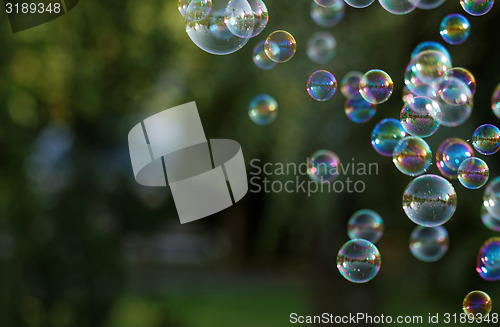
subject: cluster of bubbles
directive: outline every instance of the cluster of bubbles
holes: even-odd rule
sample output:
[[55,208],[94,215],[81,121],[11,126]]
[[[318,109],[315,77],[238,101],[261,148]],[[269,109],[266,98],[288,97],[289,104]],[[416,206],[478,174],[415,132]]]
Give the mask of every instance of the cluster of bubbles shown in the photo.
[[464,298],[462,307],[464,312],[468,315],[472,315],[473,318],[479,320],[483,317],[488,315],[491,311],[492,307],[492,301],[489,295],[482,291],[477,290],[469,293]]

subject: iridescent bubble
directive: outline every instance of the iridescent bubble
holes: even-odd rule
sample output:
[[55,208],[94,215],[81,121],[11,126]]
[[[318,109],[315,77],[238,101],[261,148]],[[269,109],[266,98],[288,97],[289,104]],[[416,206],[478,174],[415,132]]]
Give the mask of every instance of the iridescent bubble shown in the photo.
[[462,125],[471,115],[473,110],[474,104],[473,97],[467,103],[460,105],[454,105],[444,102],[441,97],[437,97],[435,100],[438,104],[441,110],[442,114],[442,118],[441,125],[448,127],[456,127]]
[[403,208],[407,216],[416,224],[427,227],[433,227],[441,225],[447,222],[455,212],[457,204],[457,196],[452,184],[445,179],[439,176],[429,174],[415,178],[406,188],[403,195]]
[[481,247],[478,253],[476,264],[476,270],[482,279],[489,281],[495,281],[500,280],[500,237],[494,237],[487,240]]
[[492,8],[494,4],[494,0],[460,0],[460,3],[463,9],[469,14],[475,16],[480,16],[485,14],[489,12]]
[[253,51],[253,61],[258,68],[265,70],[269,70],[273,68],[277,65],[277,63],[271,60],[267,55],[264,49],[264,47],[265,41],[260,41],[255,47]]
[[495,115],[500,119],[500,84],[498,84],[494,91],[492,95],[492,101],[491,99],[492,105],[492,109]]
[[323,70],[319,70],[312,73],[307,82],[307,91],[311,97],[315,100],[320,101],[326,101],[330,99],[335,93],[337,88],[337,83],[335,78],[330,72]]
[[427,137],[434,134],[440,127],[442,118],[442,114],[438,104],[430,98],[417,96],[418,97],[412,97],[403,107],[401,114],[401,122],[406,131],[412,135],[420,137]]
[[489,124],[485,124],[478,127],[475,131],[472,138],[472,143],[474,148],[480,153],[484,155],[491,155],[497,152],[500,148],[500,129],[493,125]]
[[247,0],[231,0],[228,4],[225,13],[225,23],[228,28],[230,32],[239,37],[244,38],[249,38],[253,36],[254,26],[255,20],[253,11],[250,5]]
[[255,123],[259,125],[267,125],[271,123],[276,119],[278,112],[278,104],[276,100],[271,96],[267,94],[259,94],[250,102],[249,109],[249,116],[251,120]]
[[449,56],[439,51],[433,50],[426,50],[419,53],[413,57],[406,68],[404,81],[410,92],[416,95],[426,96],[425,94],[417,93],[422,85],[432,85],[448,70],[452,68]]
[[186,20],[191,21],[197,21],[206,18],[210,14],[212,7],[212,0],[178,0],[178,9],[181,14]]
[[351,96],[345,103],[345,112],[347,116],[352,122],[357,123],[364,123],[370,120],[376,113],[377,105],[368,102],[358,93]]
[[350,239],[363,239],[375,243],[382,237],[383,233],[383,221],[380,215],[374,211],[369,209],[363,209],[355,212],[350,218],[348,222],[348,235]]
[[336,1],[334,0],[315,0],[313,1],[319,5],[319,6],[324,7],[330,7],[334,5],[335,5]]
[[350,71],[342,78],[341,83],[341,87],[340,89],[343,95],[348,99],[353,95],[359,93],[359,85],[360,81],[364,74],[358,71]]
[[323,183],[326,182],[330,182],[338,177],[338,167],[340,164],[340,159],[336,154],[331,151],[327,150],[318,150],[312,155],[308,161],[308,174],[312,181]]
[[476,89],[476,82],[475,78],[472,73],[468,70],[464,68],[460,67],[453,67],[445,72],[441,78],[441,81],[446,81],[447,79],[456,78],[460,80],[467,85],[467,86],[470,90],[472,97],[475,93]]
[[420,84],[413,89],[413,92],[410,92],[410,91],[406,85],[404,86],[403,91],[403,102],[406,103],[410,101],[413,97],[417,96],[421,96],[430,98],[437,101],[438,100],[437,91],[434,87],[434,86],[427,84]]
[[500,177],[496,177],[489,183],[485,190],[483,197],[483,203],[488,212],[496,219],[500,219]]
[[327,63],[335,56],[336,52],[336,41],[334,37],[330,33],[326,32],[316,32],[309,38],[308,42],[307,55],[311,61],[319,64],[323,64]]
[[489,177],[489,169],[486,163],[482,159],[478,158],[468,158],[463,161],[460,166],[458,172],[458,179],[463,186],[469,189],[477,189],[485,185]]
[[423,262],[435,262],[442,258],[447,252],[449,245],[448,231],[442,226],[429,227],[417,226],[410,235],[410,250],[414,257]]
[[379,272],[381,265],[381,256],[376,246],[372,243],[363,239],[354,239],[344,244],[339,251],[337,257],[337,267],[341,275],[350,282],[357,283],[365,283],[373,279]]
[[343,0],[350,6],[356,8],[363,8],[367,7],[372,4],[375,0]]
[[434,9],[438,7],[444,3],[446,1],[444,0],[421,0],[417,7],[417,8],[427,10]]
[[443,176],[450,179],[456,179],[458,174],[458,170],[460,166],[463,161],[474,156],[473,149],[468,143],[461,139],[457,138],[448,138],[443,141],[439,147],[436,153],[436,160],[437,166]]
[[264,30],[267,25],[269,18],[268,12],[267,8],[265,4],[262,0],[247,0],[251,7],[254,15],[254,21],[253,32],[250,37],[254,37],[260,34]]
[[290,60],[294,55],[296,51],[296,42],[294,38],[291,34],[287,32],[282,30],[278,30],[270,34],[267,38],[265,42],[265,51],[269,58],[274,61],[280,63],[286,62]]
[[380,5],[387,11],[390,13],[398,15],[402,15],[407,14],[412,11],[415,10],[420,2],[420,0],[379,0]]
[[[425,41],[418,44],[413,51],[411,55],[412,59],[423,51],[432,50],[440,52],[445,55],[448,59],[448,60],[451,64],[451,57],[448,51],[444,46],[437,42],[433,41]],[[422,4],[423,2],[424,1],[419,2]]]
[[335,0],[333,5],[329,7],[325,7],[319,6],[316,2],[312,2],[311,10],[310,14],[313,21],[318,25],[322,27],[332,27],[338,24],[343,18],[345,14],[345,5],[343,0]]
[[492,301],[489,295],[482,291],[477,290],[471,292],[466,295],[463,301],[463,306],[462,306],[464,313],[478,320],[482,319],[485,316],[489,314],[492,308]]
[[432,162],[432,153],[430,148],[424,140],[418,137],[412,136],[403,138],[394,149],[393,156],[393,161],[398,170],[407,175],[412,176],[416,176],[422,174],[427,171]]
[[481,208],[481,219],[484,225],[485,226],[489,229],[496,232],[500,232],[500,219],[498,219],[492,216],[483,205]]
[[450,44],[455,45],[461,44],[465,42],[469,36],[471,27],[469,21],[463,15],[459,14],[449,14],[443,18],[440,27],[440,34],[444,41]]
[[380,121],[375,127],[372,132],[371,143],[374,149],[380,154],[384,156],[391,157],[393,156],[394,149],[397,145],[407,134],[400,121],[395,119],[389,118]]
[[379,104],[387,101],[391,95],[393,91],[393,82],[390,76],[385,72],[381,70],[376,69],[366,72],[360,81],[359,88],[360,93],[365,100],[371,103]]
[[442,100],[448,104],[455,105],[463,105],[468,103],[472,98],[472,93],[470,89],[467,84],[460,79],[455,77],[442,77],[437,83],[438,94]]

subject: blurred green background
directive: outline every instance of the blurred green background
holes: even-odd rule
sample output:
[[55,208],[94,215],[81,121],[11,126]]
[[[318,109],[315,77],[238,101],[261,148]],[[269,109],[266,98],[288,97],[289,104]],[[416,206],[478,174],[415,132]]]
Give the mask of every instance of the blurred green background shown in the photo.
[[[450,251],[437,263],[422,263],[408,251],[408,238],[414,226],[401,209],[401,195],[411,178],[398,172],[389,158],[380,157],[370,145],[371,129],[384,117],[398,118],[402,105],[403,74],[413,48],[425,39],[441,42],[438,25],[445,15],[454,12],[465,14],[472,24],[472,36],[461,46],[448,46],[454,65],[469,69],[478,79],[473,116],[459,128],[443,128],[427,139],[434,153],[446,137],[469,139],[476,127],[484,123],[500,124],[491,111],[490,96],[500,80],[500,5],[484,16],[472,17],[463,12],[458,0],[447,0],[442,6],[430,11],[418,10],[403,16],[390,15],[376,3],[365,9],[346,8],[345,20],[333,28],[320,28],[309,18],[310,1],[267,0],[270,20],[266,30],[233,55],[216,57],[200,50],[189,40],[175,0],[84,1],[63,17],[26,31],[13,34],[3,12],[0,29],[0,326],[221,327],[289,326],[289,314],[358,313],[426,316],[430,313],[460,313],[464,295],[479,288],[492,296],[494,312],[500,312],[500,284],[482,280],[475,271],[476,254],[481,244],[495,233],[483,227],[479,215],[483,190],[467,190],[454,180],[458,196],[458,211],[446,226],[450,236]],[[378,162],[380,175],[361,177],[367,186],[365,193],[279,194],[250,193],[238,204],[216,215],[180,226],[169,189],[143,187],[135,183],[128,154],[127,135],[131,127],[149,115],[192,100],[196,101],[207,137],[233,139],[241,143],[247,164],[254,158],[267,162],[303,162],[317,149],[333,150],[343,162]],[[339,80],[350,70],[366,71],[375,67],[390,73],[396,91],[367,124],[354,124],[346,118],[342,93],[322,104],[311,99],[304,88],[308,76],[317,69],[330,70]],[[384,218],[385,234],[377,245],[382,255],[382,268],[378,276],[366,285],[348,283],[336,270],[336,253],[347,240],[346,223],[352,213],[365,207],[376,211]],[[296,57],[270,71],[259,70],[250,59],[254,46],[277,28],[289,31],[298,40]],[[328,65],[313,64],[305,54],[307,39],[312,33],[326,29],[337,39],[337,55]],[[265,128],[252,123],[247,115],[249,101],[259,93],[271,93],[279,103],[279,119]],[[485,158],[494,177],[499,175],[499,154]],[[428,172],[439,174],[435,164]]]

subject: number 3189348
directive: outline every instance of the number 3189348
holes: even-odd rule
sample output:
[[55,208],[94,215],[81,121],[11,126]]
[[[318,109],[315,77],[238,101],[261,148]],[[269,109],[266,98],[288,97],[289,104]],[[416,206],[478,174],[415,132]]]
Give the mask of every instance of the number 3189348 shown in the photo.
[[37,13],[41,14],[46,13],[61,13],[62,9],[61,7],[61,3],[47,3],[49,4],[32,2],[30,3],[6,3],[5,5],[7,14],[20,14],[18,13],[27,14],[33,14]]

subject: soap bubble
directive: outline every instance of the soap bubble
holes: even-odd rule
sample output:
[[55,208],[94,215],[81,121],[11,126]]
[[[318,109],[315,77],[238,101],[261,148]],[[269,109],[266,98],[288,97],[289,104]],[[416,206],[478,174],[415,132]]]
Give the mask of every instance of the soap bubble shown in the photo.
[[380,121],[375,127],[372,132],[371,143],[374,149],[380,154],[388,157],[392,157],[394,149],[397,145],[407,134],[400,121],[395,119],[389,118]]
[[391,95],[393,91],[393,82],[390,76],[385,72],[381,70],[376,69],[366,72],[360,81],[359,88],[360,93],[365,100],[371,103],[379,104],[387,101]]
[[416,224],[427,227],[433,227],[441,225],[447,222],[455,212],[457,204],[457,196],[452,184],[445,179],[439,176],[429,174],[415,178],[407,187],[404,192],[403,199],[403,208],[407,216]]
[[436,153],[436,160],[437,166],[443,176],[450,179],[456,179],[458,174],[458,170],[460,166],[463,161],[474,156],[472,147],[468,143],[461,139],[457,138],[448,138],[443,141],[439,147]]
[[444,0],[421,0],[417,7],[417,8],[427,10],[434,9],[438,7],[444,3],[446,1]]
[[357,283],[365,283],[373,279],[379,272],[381,264],[381,256],[376,246],[372,243],[366,240],[360,239],[354,239],[344,244],[339,251],[337,257],[337,267],[341,275],[350,282]]
[[416,9],[420,1],[421,0],[379,0],[380,5],[387,11],[390,13],[398,15],[402,15],[407,14],[412,11]]
[[443,101],[449,104],[454,105],[463,105],[468,103],[472,98],[472,93],[470,89],[467,84],[460,79],[455,77],[442,77],[437,84],[438,94]]
[[432,153],[430,148],[424,140],[418,137],[410,136],[402,139],[394,149],[393,156],[393,161],[398,170],[407,175],[412,176],[416,176],[422,174],[427,171],[432,162]]
[[265,70],[269,70],[273,68],[277,65],[277,63],[271,60],[267,55],[264,49],[264,47],[265,41],[260,41],[255,47],[253,51],[253,61],[256,66],[261,69]]
[[323,70],[319,70],[312,73],[307,82],[307,91],[312,98],[318,101],[326,101],[330,99],[335,93],[337,88],[337,83],[335,78],[330,72]]
[[495,218],[500,220],[500,177],[496,177],[489,183],[485,190],[483,197],[484,203],[483,201],[485,207],[490,214]]
[[367,7],[372,4],[375,0],[343,0],[350,6],[356,8],[363,8]]
[[460,105],[454,105],[444,102],[441,97],[437,97],[435,100],[438,104],[441,110],[442,114],[442,118],[441,125],[448,127],[456,127],[462,125],[471,115],[473,110],[474,102],[472,97],[467,103]]
[[336,0],[315,0],[313,1],[319,5],[319,6],[324,7],[331,7],[335,5],[336,4]]
[[210,14],[212,7],[212,0],[178,0],[178,9],[181,14],[186,20],[191,21],[198,21],[205,18]]
[[259,94],[250,102],[249,109],[249,116],[253,122],[259,125],[267,125],[271,123],[276,119],[278,112],[278,104],[276,100],[271,96],[267,94]]
[[447,57],[449,62],[451,63],[451,57],[448,51],[444,46],[437,42],[433,41],[425,41],[418,44],[413,51],[411,55],[411,58],[413,58],[419,54],[424,51],[431,50],[437,51],[440,52]]
[[489,169],[486,163],[482,159],[478,158],[468,158],[462,162],[459,168],[458,173],[458,179],[461,184],[465,187],[469,189],[477,189],[485,185],[489,177]]
[[472,138],[472,143],[474,148],[480,153],[484,155],[491,155],[497,152],[500,148],[500,129],[493,125],[489,124],[485,124],[478,127],[475,131]]
[[500,84],[498,84],[494,91],[492,95],[492,109],[495,115],[500,119]]
[[440,34],[444,41],[450,44],[455,45],[461,44],[465,42],[469,36],[471,27],[469,21],[463,15],[459,14],[449,14],[443,18],[440,27]]
[[[439,51],[433,50],[426,50],[419,53],[413,57],[406,68],[404,82],[410,92],[417,95],[427,96],[425,94],[420,93],[422,85],[430,86],[448,70],[452,68],[449,56]],[[422,89],[427,92],[426,88]]]
[[489,12],[492,8],[494,4],[494,0],[460,0],[460,3],[463,9],[469,14],[474,16],[478,16],[483,15]]
[[278,30],[270,34],[267,38],[265,42],[265,51],[269,58],[274,61],[280,63],[286,62],[290,60],[294,55],[296,50],[296,42],[294,38],[291,34],[287,32],[282,30]]
[[308,42],[307,55],[311,61],[319,64],[323,64],[327,63],[335,56],[336,50],[336,41],[334,37],[330,33],[326,32],[316,32],[309,38]]
[[376,113],[377,105],[368,102],[358,93],[351,96],[345,103],[345,112],[347,116],[352,122],[357,123],[364,123],[370,120]]
[[416,96],[418,97],[412,97],[403,107],[401,114],[401,123],[407,132],[415,136],[422,137],[427,137],[434,134],[440,127],[442,118],[442,114],[438,104],[430,98]]
[[485,227],[486,227],[491,230],[496,232],[500,232],[500,219],[498,219],[492,216],[487,210],[484,205],[481,208],[481,219]]
[[329,7],[325,7],[319,6],[316,2],[312,2],[311,10],[310,14],[313,21],[318,25],[322,27],[332,27],[338,24],[343,18],[345,14],[345,5],[343,0],[335,0],[333,5]]
[[442,226],[429,227],[417,226],[410,235],[410,250],[414,257],[423,262],[435,262],[442,258],[447,252],[449,245],[448,231]]
[[436,101],[440,99],[438,98],[437,94],[437,90],[434,87],[434,86],[427,84],[420,84],[414,88],[412,92],[410,92],[410,91],[406,85],[404,86],[403,91],[403,102],[406,103],[410,101],[413,97],[417,96],[421,96],[430,98]]
[[[364,74],[358,71],[350,71],[342,78],[341,83],[341,87],[340,89],[343,95],[348,99],[353,95],[359,93],[359,85],[360,81]],[[500,104],[499,107],[500,109]]]
[[383,233],[383,221],[380,215],[372,210],[367,209],[363,209],[355,212],[350,218],[348,222],[348,235],[350,239],[363,239],[375,243],[382,237]]
[[317,150],[311,157],[308,161],[308,174],[311,179],[316,182],[330,182],[338,177],[338,167],[340,164],[340,159],[336,154],[331,151],[327,150]]
[[251,7],[253,12],[254,18],[254,22],[253,31],[250,37],[254,37],[260,34],[264,30],[267,25],[269,18],[268,12],[267,8],[265,4],[262,0],[247,0]]
[[228,28],[230,32],[239,37],[244,38],[249,38],[253,36],[254,24],[255,23],[254,14],[252,8],[247,0],[231,0],[228,4],[225,13],[225,23]]
[[494,237],[487,240],[481,247],[478,253],[477,257],[476,266],[476,270],[482,279],[489,281],[495,281],[500,280],[500,237]]
[[482,291],[477,290],[471,292],[466,295],[463,301],[463,309],[464,313],[473,318],[480,320],[489,314],[492,308],[492,300],[488,294]]
[[475,93],[476,89],[476,82],[475,78],[472,73],[468,70],[464,68],[460,67],[453,67],[445,72],[441,79],[445,80],[449,78],[457,78],[466,84],[470,90],[472,97]]

